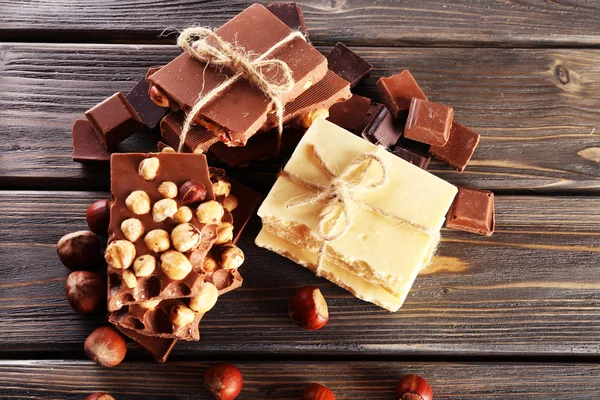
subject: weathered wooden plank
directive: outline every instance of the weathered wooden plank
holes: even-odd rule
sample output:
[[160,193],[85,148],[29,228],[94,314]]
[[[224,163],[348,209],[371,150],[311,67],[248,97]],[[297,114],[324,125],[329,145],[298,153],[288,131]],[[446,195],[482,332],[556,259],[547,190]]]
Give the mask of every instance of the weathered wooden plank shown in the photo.
[[[600,5],[594,0],[552,2],[540,0],[503,1],[485,0],[458,0],[450,2],[439,0],[410,1],[406,0],[386,0],[374,2],[369,0],[301,0],[312,40],[320,44],[342,41],[356,45],[406,45],[493,46],[509,47],[518,46],[596,46],[600,44]],[[16,2],[8,0],[1,0],[0,5],[0,40],[61,41],[157,41],[166,28],[180,29],[195,24],[219,26],[252,3],[238,0],[197,1],[163,0],[156,2],[142,2],[135,0],[106,0],[91,2],[84,0],[33,0]],[[166,37],[163,41],[170,41],[173,37]],[[262,4],[271,0],[261,0]]]
[[[465,172],[460,174],[440,163],[433,163],[429,170],[454,183],[474,185],[495,190],[528,190],[547,193],[572,191],[600,193],[600,132],[596,132],[600,121],[600,50],[432,49],[357,48],[359,52],[376,66],[373,76],[357,91],[376,97],[375,82],[378,77],[409,68],[433,100],[454,106],[458,121],[476,129],[484,136],[473,160]],[[19,45],[5,44],[0,49],[0,118],[3,128],[3,139],[0,143],[0,185],[5,188],[26,187],[108,188],[107,171],[83,167],[70,160],[70,128],[74,119],[79,118],[86,109],[118,90],[127,91],[149,66],[169,62],[179,51],[171,46],[81,45]],[[268,162],[236,173],[244,179],[269,182],[282,165]],[[154,149],[155,137],[139,135],[128,142],[124,149]]]
[[[254,245],[253,240],[261,222],[255,218],[243,235],[240,246],[246,254],[246,262],[241,271],[245,279],[243,287],[224,297],[202,321],[200,343],[180,343],[173,354],[227,356],[264,354],[289,355],[342,355],[346,357],[377,356],[438,356],[447,355],[596,356],[600,351],[600,240],[600,197],[523,197],[497,196],[497,232],[490,238],[444,230],[442,243],[434,265],[418,277],[405,305],[398,313],[393,314],[353,298],[350,294],[289,261]],[[22,356],[38,351],[58,352],[63,357],[70,352],[82,357],[83,340],[94,328],[107,322],[103,316],[85,317],[75,314],[64,297],[64,281],[69,271],[57,260],[54,245],[63,234],[86,228],[84,214],[88,204],[107,193],[75,192],[0,192],[0,354]],[[331,320],[325,328],[316,332],[300,331],[287,317],[287,302],[294,288],[313,283],[321,288],[330,306]]]
[[[594,398],[600,390],[600,366],[592,364],[573,364],[451,363],[349,362],[319,363],[301,362],[289,363],[264,361],[259,363],[245,362],[236,363],[244,377],[244,385],[240,399],[265,399],[294,400],[299,399],[305,386],[314,381],[327,385],[335,394],[337,399],[392,399],[394,385],[401,376],[408,373],[416,373],[426,378],[432,387],[436,399],[454,400],[472,398],[484,400],[588,400]],[[139,399],[210,399],[203,387],[202,376],[211,363],[202,362],[170,362],[164,365],[145,363],[126,363],[112,369],[97,367],[90,362],[74,361],[20,361],[0,360],[0,394],[3,399],[18,399],[35,398],[75,400],[97,391],[108,392],[118,400]]]

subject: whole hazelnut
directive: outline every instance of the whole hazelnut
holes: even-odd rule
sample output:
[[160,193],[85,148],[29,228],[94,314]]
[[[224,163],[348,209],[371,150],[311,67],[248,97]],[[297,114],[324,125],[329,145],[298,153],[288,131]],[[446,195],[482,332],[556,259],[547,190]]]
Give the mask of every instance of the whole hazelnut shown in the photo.
[[131,270],[127,269],[122,271],[122,278],[128,288],[132,289],[136,287],[137,287],[138,284],[136,276]]
[[116,400],[111,395],[104,393],[94,393],[86,398],[85,400]]
[[221,256],[221,266],[225,269],[236,269],[240,267],[243,263],[245,258],[244,254],[240,248],[233,244],[229,244],[222,247]]
[[144,233],[144,229],[142,224],[140,220],[136,218],[131,218],[124,220],[121,224],[121,230],[123,234],[130,242],[134,242],[138,240]]
[[92,360],[101,366],[112,367],[118,365],[125,357],[127,351],[127,347],[124,339],[116,330],[110,327],[100,327],[95,330],[89,335],[84,344],[84,349],[87,356]]
[[222,196],[225,197],[229,196],[231,188],[231,184],[224,179],[220,177],[218,177],[216,181],[212,183],[214,195],[218,197]]
[[300,400],[335,400],[335,396],[333,392],[326,386],[316,383],[312,383],[306,387]]
[[223,201],[223,207],[227,210],[231,212],[237,208],[238,206],[238,201],[236,197],[232,195],[228,195]]
[[170,317],[173,324],[180,327],[187,326],[191,324],[194,320],[196,316],[195,312],[189,308],[183,305],[177,305],[172,307],[170,311]]
[[177,197],[178,191],[177,185],[174,182],[166,181],[162,183],[158,186],[158,191],[163,197],[168,198],[173,198]]
[[143,255],[137,258],[134,262],[133,266],[134,272],[137,277],[146,277],[152,274],[156,267],[156,259],[152,255]]
[[233,226],[232,224],[228,222],[223,222],[225,223],[220,224],[218,228],[217,229],[217,238],[214,244],[219,245],[224,244],[232,241],[233,237]]
[[57,253],[62,263],[68,268],[72,270],[78,270],[93,269],[102,263],[101,241],[92,232],[86,231],[77,231],[64,236],[57,242]]
[[192,270],[192,266],[190,262],[185,255],[177,251],[170,250],[165,252],[161,256],[161,267],[165,274],[170,278],[174,280],[180,280],[185,278]]
[[204,378],[204,385],[207,391],[217,400],[232,400],[236,398],[242,390],[243,384],[243,378],[241,373],[237,367],[227,363],[221,363],[210,367],[206,372]]
[[327,304],[320,290],[313,286],[306,286],[297,290],[290,299],[289,306],[289,315],[292,321],[302,329],[311,330],[318,330],[325,326],[329,320],[329,316]]
[[171,233],[171,238],[174,248],[178,251],[184,253],[193,250],[199,246],[200,242],[200,231],[196,227],[188,223],[184,223],[180,224],[173,229]]
[[107,294],[107,289],[105,280],[97,273],[86,271],[75,271],[70,274],[66,280],[65,289],[68,302],[75,311],[82,314],[87,314],[95,312],[106,302]]
[[190,208],[186,206],[181,206],[174,215],[174,219],[179,223],[185,223],[190,222],[193,216],[193,212]]
[[191,180],[186,182],[180,187],[179,192],[181,199],[181,204],[185,206],[186,205],[194,205],[203,201],[206,197],[206,187],[202,183],[195,181]]
[[224,210],[222,205],[216,201],[210,200],[199,205],[196,210],[196,216],[199,222],[205,224],[218,224],[221,220],[224,214]]
[[216,270],[218,267],[217,261],[212,257],[208,255],[207,255],[203,261],[202,270],[202,271],[206,273],[210,273]]
[[159,223],[164,221],[168,218],[172,217],[177,212],[178,208],[177,203],[175,200],[168,198],[162,199],[156,202],[153,207],[152,213],[154,222]]
[[113,268],[120,269],[125,269],[129,268],[132,264],[135,258],[136,252],[135,246],[130,242],[126,240],[116,240],[108,245],[105,252],[105,258],[109,266]]
[[86,212],[86,220],[89,227],[91,231],[97,235],[104,236],[108,236],[108,230],[110,218],[110,202],[107,200],[97,200],[91,204],[88,208]]
[[402,377],[397,383],[395,389],[395,393],[394,400],[432,400],[432,389],[425,379],[415,374],[409,374]]
[[128,209],[132,212],[137,215],[144,215],[149,213],[151,206],[150,199],[146,192],[139,190],[135,190],[126,198],[125,202]]
[[169,107],[170,104],[169,100],[165,94],[159,89],[155,86],[151,86],[148,93],[150,98],[153,103],[160,107],[165,107],[163,108]]
[[191,298],[189,305],[191,309],[197,312],[201,313],[205,313],[209,311],[213,308],[217,301],[218,297],[218,290],[215,285],[209,282],[205,282],[202,286],[199,292],[196,296]]
[[156,157],[152,157],[144,159],[140,162],[138,172],[145,180],[149,181],[154,180],[156,176],[160,167],[160,160]]
[[160,229],[156,229],[147,233],[144,239],[146,245],[151,252],[157,253],[164,252],[170,248],[170,239],[169,234],[164,230]]
[[142,302],[139,303],[139,305],[146,309],[152,310],[152,309],[156,308],[161,301],[160,299],[156,299],[158,300],[153,300]]

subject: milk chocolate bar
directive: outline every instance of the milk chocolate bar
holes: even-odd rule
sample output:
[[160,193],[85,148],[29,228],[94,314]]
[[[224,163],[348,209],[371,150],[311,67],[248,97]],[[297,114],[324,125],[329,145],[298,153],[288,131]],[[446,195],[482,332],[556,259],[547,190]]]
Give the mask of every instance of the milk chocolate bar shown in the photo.
[[464,171],[472,156],[480,140],[480,135],[468,128],[454,121],[450,131],[450,136],[447,143],[443,146],[431,146],[429,153],[435,158],[448,163],[460,172]]
[[131,91],[129,91],[125,97],[129,102],[140,118],[144,125],[150,129],[154,129],[169,110],[169,108],[156,105],[150,98],[149,94],[148,94],[150,87],[147,81],[147,77],[161,68],[155,67],[150,69],[147,75],[141,78]]
[[487,236],[492,236],[495,226],[494,195],[492,192],[468,187],[459,187],[457,195],[447,215],[446,227],[455,230],[460,230]]
[[122,93],[118,92],[92,108],[84,113],[85,114],[98,138],[100,142],[106,150],[110,150],[115,149],[116,145],[141,129],[143,125],[141,120],[136,111]]
[[409,139],[435,146],[444,146],[449,138],[454,113],[452,108],[441,104],[427,101],[416,98],[412,98],[411,104],[405,129],[404,136]]
[[349,81],[352,88],[369,76],[373,66],[347,47],[343,43],[338,42],[327,56],[328,65],[329,69],[333,71],[345,80]]
[[[202,126],[194,125],[187,133],[184,145],[182,149],[183,152],[200,153],[205,153],[211,146],[219,141],[213,132]],[[179,147],[179,142],[185,119],[185,114],[181,111],[172,111],[163,118],[160,124],[161,134],[168,145],[177,150]]]
[[[250,136],[256,133],[266,121],[268,112],[272,110],[273,105],[260,90],[244,79],[240,79],[225,89],[201,110],[195,122],[213,131],[220,140],[234,146],[244,145]],[[207,94],[235,73],[225,68],[208,67],[184,53],[149,77],[150,84],[154,85],[183,110],[189,112],[201,94]],[[224,40],[233,43],[258,57],[283,39],[291,34],[292,30],[262,5],[254,4],[214,32]],[[293,89],[282,97],[283,104],[289,102],[305,91],[307,87],[321,80],[327,72],[327,60],[313,47],[301,38],[295,38],[270,53],[267,59],[278,59],[286,63],[291,69],[295,85]],[[266,78],[271,81],[276,81],[281,78],[281,72],[274,69],[270,71],[265,70]]]
[[354,94],[348,100],[336,103],[330,107],[329,112],[328,120],[343,128],[356,134],[360,134],[364,129],[363,122],[365,119],[370,108],[372,101],[370,98],[364,97]]
[[394,75],[388,78],[380,78],[377,83],[377,87],[383,102],[395,118],[406,117],[411,104],[412,99],[416,98],[427,101],[427,98],[412,75],[407,69],[398,74]]
[[267,6],[267,9],[293,30],[299,30],[306,38],[309,42],[309,34],[306,25],[304,16],[300,6],[296,3],[272,3]]
[[72,157],[73,161],[84,163],[108,163],[110,159],[110,154],[100,142],[89,121],[80,119],[75,121],[72,128],[72,140],[73,150]]

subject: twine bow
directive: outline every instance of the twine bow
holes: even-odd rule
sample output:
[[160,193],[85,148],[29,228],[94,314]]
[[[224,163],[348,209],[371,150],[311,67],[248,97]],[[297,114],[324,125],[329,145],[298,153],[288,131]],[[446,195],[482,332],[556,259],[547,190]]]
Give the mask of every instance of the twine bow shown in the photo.
[[[187,116],[180,136],[178,151],[182,150],[188,132],[192,123],[201,109],[226,88],[242,77],[264,93],[266,97],[273,102],[278,120],[278,142],[277,146],[279,150],[283,128],[284,105],[282,101],[282,96],[292,90],[295,84],[290,67],[283,61],[276,59],[266,59],[271,53],[283,45],[297,38],[305,39],[301,32],[295,31],[290,34],[275,44],[264,53],[257,57],[250,53],[222,39],[210,29],[201,27],[187,28],[180,35],[176,44],[187,52],[190,56],[207,65],[211,64],[217,67],[226,67],[235,72],[233,76],[223,82],[205,95],[200,94],[197,101]],[[263,71],[271,71],[275,68],[281,72],[282,78],[280,82],[270,82],[265,75]]]

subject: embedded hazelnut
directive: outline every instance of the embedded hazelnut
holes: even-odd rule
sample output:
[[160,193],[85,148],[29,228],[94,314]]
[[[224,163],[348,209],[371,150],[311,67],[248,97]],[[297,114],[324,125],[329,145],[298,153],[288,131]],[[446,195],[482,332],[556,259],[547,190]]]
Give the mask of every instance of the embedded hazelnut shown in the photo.
[[62,263],[68,268],[72,270],[76,270],[93,269],[102,263],[102,257],[101,242],[92,232],[86,231],[77,231],[64,236],[57,242],[57,253]]
[[425,379],[415,374],[409,374],[402,377],[397,383],[395,389],[395,394],[394,399],[397,400],[432,400],[432,389]]
[[193,322],[196,316],[195,312],[189,308],[183,305],[178,305],[171,308],[170,317],[174,325],[181,327],[189,325]]
[[217,197],[222,196],[226,197],[230,195],[231,185],[228,181],[218,176],[216,181],[212,183],[214,195]]
[[113,268],[120,269],[124,269],[129,268],[132,264],[135,258],[136,252],[135,246],[131,242],[124,240],[117,240],[109,244],[105,252],[105,258],[109,266]]
[[133,266],[134,272],[137,277],[146,277],[150,275],[154,272],[156,265],[156,260],[153,256],[149,255],[142,255],[135,260]]
[[154,222],[160,223],[173,216],[177,212],[178,208],[177,203],[175,200],[168,198],[162,199],[156,202],[153,207],[152,213]]
[[155,86],[151,86],[148,93],[150,98],[153,103],[160,107],[165,107],[163,108],[169,107],[170,103],[168,97],[159,89]]
[[173,148],[169,146],[166,146],[161,149],[160,150],[161,153],[176,153],[176,150]]
[[306,387],[300,400],[335,400],[335,395],[327,386],[316,383],[312,383]]
[[193,212],[190,208],[186,206],[181,206],[174,215],[174,219],[179,223],[185,223],[190,222],[193,216]]
[[151,205],[149,196],[143,190],[138,190],[133,192],[126,198],[125,202],[128,209],[132,212],[137,215],[141,215],[148,214],[150,211]]
[[142,224],[140,220],[136,218],[131,218],[124,220],[121,224],[121,230],[123,234],[130,242],[134,242],[138,240],[144,233],[144,229]]
[[231,212],[237,208],[238,206],[238,201],[236,197],[230,194],[230,195],[226,197],[223,201],[223,207],[227,210]]
[[97,200],[91,204],[88,208],[86,212],[86,220],[89,227],[91,231],[97,235],[104,236],[108,236],[108,230],[110,218],[110,202],[107,200]]
[[329,117],[329,110],[327,109],[319,109],[311,111],[302,118],[300,122],[300,125],[305,128],[309,128],[316,119],[320,117],[325,118]]
[[135,275],[131,270],[127,269],[122,272],[122,278],[128,288],[132,289],[138,286],[136,275],[135,277]]
[[162,183],[158,186],[158,191],[163,197],[168,198],[173,198],[177,197],[178,191],[177,185],[174,182],[166,181]]
[[181,205],[193,205],[202,202],[206,197],[206,190],[205,186],[201,183],[196,181],[191,180],[186,182],[180,187],[179,191],[181,198]]
[[110,327],[100,327],[95,330],[89,335],[84,344],[84,349],[87,356],[92,360],[101,366],[112,367],[118,365],[125,357],[127,351],[127,347],[124,339],[116,330]]
[[149,181],[154,180],[156,176],[160,167],[160,160],[156,157],[152,157],[144,159],[140,162],[138,172],[145,180]]
[[305,286],[296,291],[290,300],[289,305],[289,315],[292,321],[302,329],[311,330],[316,330],[320,329],[327,324],[329,317],[327,304],[320,290],[313,286]]
[[199,205],[196,210],[196,216],[199,222],[205,224],[215,224],[220,222],[224,214],[224,210],[222,205],[216,201],[210,200]]
[[165,274],[170,278],[174,280],[180,280],[185,278],[192,270],[192,266],[189,260],[185,256],[185,255],[177,251],[169,250],[171,251],[167,251],[161,255],[161,267]]
[[153,300],[142,302],[139,303],[141,307],[151,310],[155,308],[156,308],[161,301],[160,299],[156,299],[158,300]]
[[106,301],[107,293],[106,282],[99,274],[87,271],[75,271],[70,274],[66,280],[65,289],[68,302],[75,311],[82,314],[88,314],[97,311]]
[[221,363],[210,367],[206,372],[204,378],[204,385],[207,391],[217,400],[233,400],[238,396],[242,389],[243,385],[243,378],[241,373],[237,367],[227,363]]
[[184,223],[179,225],[174,228],[171,234],[171,238],[174,248],[179,251],[183,253],[190,251],[196,248],[200,243],[200,231],[196,227],[188,223]]
[[116,400],[111,395],[104,393],[94,393],[86,398],[85,400]]
[[224,269],[237,269],[243,264],[244,260],[244,254],[240,248],[233,244],[229,244],[224,246],[223,246],[221,254],[221,264]]
[[210,256],[206,256],[204,260],[203,259],[202,271],[206,273],[210,273],[214,271],[218,268],[218,265],[216,260]]
[[218,290],[215,285],[209,282],[205,282],[202,286],[199,292],[196,296],[191,298],[189,305],[191,309],[197,312],[201,313],[205,313],[209,311],[213,308],[217,301],[218,297]]
[[164,252],[170,248],[170,241],[169,234],[164,230],[160,229],[156,229],[147,233],[144,239],[146,245],[151,252],[157,253]]
[[233,226],[230,222],[227,222],[220,224],[218,228],[217,229],[217,238],[215,242],[218,245],[227,243],[232,241],[233,237]]

